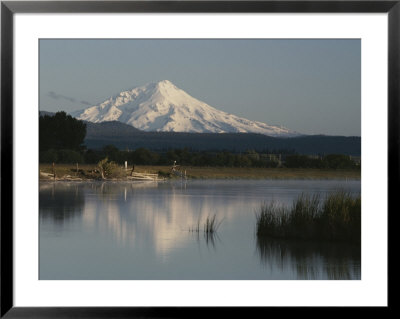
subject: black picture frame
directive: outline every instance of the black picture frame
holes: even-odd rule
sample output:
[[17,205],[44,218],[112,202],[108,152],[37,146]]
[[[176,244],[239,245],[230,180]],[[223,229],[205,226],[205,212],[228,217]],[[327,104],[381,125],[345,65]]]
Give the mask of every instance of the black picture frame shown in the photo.
[[[1,317],[12,318],[66,318],[70,317],[85,318],[127,318],[138,317],[169,318],[206,316],[210,315],[221,316],[230,312],[248,317],[267,311],[282,311],[275,308],[226,308],[220,307],[211,309],[207,307],[198,308],[172,307],[152,308],[138,307],[94,307],[34,308],[14,307],[13,300],[13,17],[15,13],[109,13],[132,12],[186,13],[237,12],[254,13],[258,12],[283,13],[388,13],[388,19],[388,132],[388,210],[389,226],[392,213],[398,212],[395,200],[398,196],[399,178],[399,158],[400,130],[398,124],[400,115],[400,1],[371,1],[367,0],[351,1],[282,1],[273,1],[1,1],[1,313]],[[390,298],[388,298],[388,307],[381,308],[390,309]],[[295,310],[303,312],[304,308]]]

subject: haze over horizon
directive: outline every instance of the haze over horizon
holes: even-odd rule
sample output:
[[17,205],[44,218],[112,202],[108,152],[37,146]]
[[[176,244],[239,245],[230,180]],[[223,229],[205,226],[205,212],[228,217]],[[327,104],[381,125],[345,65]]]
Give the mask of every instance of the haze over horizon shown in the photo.
[[258,40],[40,40],[40,110],[54,112],[62,110],[68,112],[77,111],[102,102],[110,97],[130,88],[162,80],[169,80],[194,97],[222,111],[254,121],[283,126],[301,133],[352,136],[361,136],[361,40]]

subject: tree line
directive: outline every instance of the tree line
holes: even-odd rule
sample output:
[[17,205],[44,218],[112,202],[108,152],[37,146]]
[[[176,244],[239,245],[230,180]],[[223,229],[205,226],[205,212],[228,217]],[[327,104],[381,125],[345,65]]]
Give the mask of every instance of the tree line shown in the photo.
[[215,152],[205,151],[194,151],[186,148],[182,149],[174,149],[163,152],[155,152],[144,148],[140,148],[131,151],[121,150],[112,145],[108,145],[99,150],[95,150],[91,149],[82,151],[78,151],[62,149],[60,150],[52,149],[40,152],[40,162],[45,163],[78,163],[95,164],[107,157],[109,160],[121,165],[126,161],[131,165],[133,164],[142,165],[171,165],[175,161],[181,165],[192,166],[240,167],[249,167],[270,168],[274,167],[303,168],[336,169],[356,169],[361,167],[352,160],[350,156],[339,154],[330,154],[313,158],[306,155],[292,154],[288,155],[284,154],[260,154],[254,151],[250,150],[246,152],[237,154],[226,151]]
[[171,165],[176,161],[179,165],[195,166],[238,167],[273,167],[306,168],[353,169],[360,168],[349,156],[340,154],[331,154],[323,156],[313,157],[299,154],[295,154],[293,150],[274,150],[272,155],[271,151],[258,152],[251,150],[240,153],[236,153],[228,151],[197,151],[186,148],[180,149],[171,149],[157,152],[144,148],[138,148],[134,150],[121,150],[113,145],[107,145],[100,149],[86,149],[84,142],[86,131],[86,124],[68,115],[64,112],[58,112],[53,116],[39,116],[39,162],[44,163],[77,163],[96,164],[105,158],[122,165],[127,161],[130,165],[134,164],[141,165]]

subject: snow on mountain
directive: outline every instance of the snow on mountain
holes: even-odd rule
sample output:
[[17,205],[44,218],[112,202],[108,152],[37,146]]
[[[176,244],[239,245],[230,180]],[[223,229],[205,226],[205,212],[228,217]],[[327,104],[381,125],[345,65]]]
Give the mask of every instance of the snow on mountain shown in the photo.
[[284,127],[268,125],[262,122],[252,121],[218,110],[201,101],[194,98],[167,80],[151,83],[122,92],[97,105],[79,111],[71,112],[71,115],[79,119],[92,122],[119,121],[128,124],[145,131],[161,131],[209,133],[245,132],[259,133],[271,136],[294,136],[301,135]]

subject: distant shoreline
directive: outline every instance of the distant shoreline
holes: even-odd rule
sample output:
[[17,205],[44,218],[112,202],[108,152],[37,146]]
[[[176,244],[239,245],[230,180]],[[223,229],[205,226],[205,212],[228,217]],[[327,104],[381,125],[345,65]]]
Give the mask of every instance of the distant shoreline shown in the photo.
[[[199,179],[277,179],[294,179],[315,180],[328,179],[351,180],[361,180],[361,170],[322,169],[282,168],[264,168],[210,167],[203,167],[181,166],[180,171],[184,173],[186,170],[186,178],[190,180]],[[100,174],[96,173],[96,164],[84,164],[78,165],[78,172],[75,165],[71,164],[55,164],[56,179],[52,173],[52,164],[39,164],[39,179],[42,181],[48,180],[65,181],[94,181],[98,180],[123,181],[130,181],[131,168],[122,171],[125,173],[120,178],[101,179]],[[160,179],[171,180],[181,179],[181,177],[171,174],[171,166],[153,166],[135,165],[135,173],[143,173],[158,174]]]

